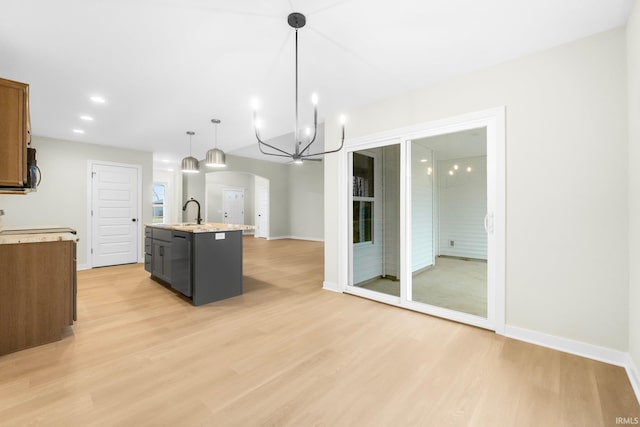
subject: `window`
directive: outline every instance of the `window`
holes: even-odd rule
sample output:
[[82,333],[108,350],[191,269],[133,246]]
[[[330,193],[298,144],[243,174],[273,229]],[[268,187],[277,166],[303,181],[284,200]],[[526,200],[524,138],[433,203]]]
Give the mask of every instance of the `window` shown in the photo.
[[152,223],[164,223],[165,221],[164,208],[165,210],[165,194],[166,184],[162,183],[154,183],[153,187],[152,204]]
[[353,153],[353,243],[373,242],[373,236],[374,190],[374,158],[360,153]]

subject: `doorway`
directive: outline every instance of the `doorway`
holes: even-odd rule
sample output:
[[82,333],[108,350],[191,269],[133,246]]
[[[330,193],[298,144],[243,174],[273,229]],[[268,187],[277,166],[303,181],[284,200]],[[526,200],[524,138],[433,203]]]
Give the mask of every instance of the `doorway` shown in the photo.
[[141,183],[140,166],[132,165],[96,162],[90,162],[91,178],[90,216],[91,230],[91,241],[89,258],[93,267],[99,267],[139,262],[140,234],[140,191]]
[[244,224],[244,189],[235,189],[227,188],[223,190],[223,222],[226,224]]
[[254,237],[269,239],[269,216],[270,212],[269,201],[269,189],[270,181],[267,179],[259,176],[255,176],[254,186],[255,190],[255,230]]
[[346,224],[342,240],[348,261],[340,267],[346,292],[394,305],[497,331],[504,331],[504,232],[505,228],[504,159],[504,107],[395,130],[350,141],[343,156],[344,185],[341,190],[348,213],[342,217]]

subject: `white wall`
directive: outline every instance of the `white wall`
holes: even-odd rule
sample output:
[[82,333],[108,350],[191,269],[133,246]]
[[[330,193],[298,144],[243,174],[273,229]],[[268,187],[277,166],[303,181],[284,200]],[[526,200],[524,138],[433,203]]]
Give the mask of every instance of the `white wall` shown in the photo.
[[289,201],[289,235],[302,239],[319,240],[324,240],[324,182],[323,178],[324,168],[322,162],[306,162],[301,165],[293,164],[288,165],[289,173],[289,184],[291,193]]
[[[264,177],[270,180],[270,233],[273,237],[289,235],[289,184],[288,165],[279,164],[255,159],[226,155],[227,166],[225,172],[243,172]],[[204,203],[206,195],[205,175],[212,172],[201,160],[200,165],[201,174],[184,175],[183,198],[182,204],[192,197],[201,202],[204,213]],[[193,220],[195,215],[189,207],[184,217]]]
[[[620,308],[628,306],[627,209],[627,131],[625,33],[623,29],[617,29],[535,54],[348,112],[347,139],[382,131],[506,105],[506,323],[510,325],[619,350],[627,350],[629,312]],[[325,158],[325,282],[338,283],[338,258],[344,250],[338,247],[338,225],[333,214],[338,208],[338,155]],[[336,116],[326,120],[326,148],[338,146],[339,124]]]
[[[4,227],[21,226],[40,226],[55,225],[76,229],[79,240],[77,248],[77,262],[80,267],[87,264],[88,231],[88,182],[90,175],[88,168],[88,160],[95,160],[138,165],[142,166],[142,224],[151,223],[152,217],[152,153],[111,147],[58,140],[34,136],[31,145],[37,149],[37,161],[42,173],[42,183],[36,192],[25,195],[0,195],[0,208],[6,212],[3,221]],[[139,235],[143,236],[144,231],[141,225]],[[139,253],[142,254],[144,247],[142,243]]]
[[636,0],[633,7],[627,26],[627,67],[628,89],[629,147],[628,165],[629,169],[629,280],[629,351],[637,369],[640,368],[640,261],[640,209],[640,171],[638,167],[640,163],[640,3]]
[[[481,259],[487,259],[487,236],[484,226],[484,220],[487,209],[487,181],[486,156],[478,157],[442,160],[437,162],[439,210],[439,255],[443,255]],[[458,165],[458,170],[454,170],[454,165]],[[467,167],[471,167],[471,172],[467,172]],[[449,171],[453,171],[453,175],[449,175]],[[452,247],[450,241],[454,242]]]
[[[269,179],[270,211],[270,238],[291,237],[322,240],[324,229],[323,219],[324,209],[323,193],[324,189],[323,176],[324,171],[322,163],[308,162],[301,165],[275,163],[270,161],[227,155],[227,166],[224,172],[242,172],[260,176]],[[206,182],[205,175],[212,173],[212,169],[205,166],[204,162],[200,162],[200,174],[183,175],[183,203],[191,197],[196,198],[202,205],[204,215],[204,203],[206,196]],[[190,205],[183,220],[193,220],[195,215]]]

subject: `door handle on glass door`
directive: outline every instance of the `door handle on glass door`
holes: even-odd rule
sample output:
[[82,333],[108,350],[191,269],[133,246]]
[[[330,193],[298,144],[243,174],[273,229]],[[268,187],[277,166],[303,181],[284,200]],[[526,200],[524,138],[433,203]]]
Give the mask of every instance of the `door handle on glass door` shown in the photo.
[[484,218],[484,224],[485,232],[489,234],[493,234],[493,214],[488,212],[487,213]]

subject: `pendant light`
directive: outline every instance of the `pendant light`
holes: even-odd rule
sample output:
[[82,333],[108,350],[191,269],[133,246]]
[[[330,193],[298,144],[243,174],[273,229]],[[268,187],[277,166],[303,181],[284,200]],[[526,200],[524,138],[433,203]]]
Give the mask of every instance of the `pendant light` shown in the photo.
[[214,148],[207,151],[205,164],[209,167],[221,168],[226,167],[226,158],[225,153],[221,150],[217,148],[217,135],[218,125],[221,121],[218,119],[211,119],[211,121],[215,126],[215,131]]
[[199,173],[199,163],[197,159],[191,155],[192,141],[192,137],[196,133],[192,131],[187,131],[186,134],[189,135],[189,156],[182,159],[181,168],[183,173]]

